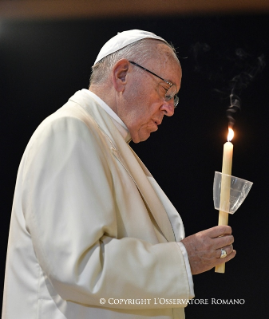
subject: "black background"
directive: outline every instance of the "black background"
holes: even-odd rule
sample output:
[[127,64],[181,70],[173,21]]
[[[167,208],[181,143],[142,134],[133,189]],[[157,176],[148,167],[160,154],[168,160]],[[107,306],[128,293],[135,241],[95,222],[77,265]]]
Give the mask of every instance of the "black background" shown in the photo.
[[[214,171],[220,171],[222,163],[222,149],[226,139],[227,123],[225,111],[229,105],[229,80],[244,70],[249,70],[249,63],[263,54],[269,61],[269,48],[268,44],[269,24],[269,15],[179,16],[168,17],[112,19],[24,21],[0,21],[0,75],[1,185],[1,285],[3,286],[6,250],[10,215],[17,170],[24,149],[31,135],[40,122],[66,102],[75,91],[87,87],[91,67],[102,45],[119,31],[136,28],[153,32],[172,42],[177,49],[182,64],[183,74],[180,102],[174,116],[165,120],[157,132],[153,134],[147,142],[132,145],[182,216],[185,225],[186,235],[217,225],[218,213],[213,206],[212,190]],[[235,126],[233,175],[252,181],[254,184],[246,201],[229,220],[235,237],[236,258],[226,265],[226,274],[216,274],[213,270],[194,277],[196,299],[208,299],[208,305],[189,305],[186,309],[186,318],[263,318],[267,303],[268,221],[267,179],[268,175],[268,139],[269,73],[267,65],[241,93],[242,107]],[[211,299],[243,299],[244,305],[213,305]],[[238,64],[235,51],[241,48],[249,55]],[[192,52],[197,42],[203,48],[196,59]],[[217,89],[225,91],[225,95],[217,93]]]

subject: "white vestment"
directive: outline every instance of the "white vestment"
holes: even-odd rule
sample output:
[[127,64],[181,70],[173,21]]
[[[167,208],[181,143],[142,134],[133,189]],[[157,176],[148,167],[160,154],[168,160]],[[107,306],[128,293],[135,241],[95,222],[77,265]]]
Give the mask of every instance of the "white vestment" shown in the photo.
[[193,297],[190,291],[186,263],[177,242],[184,238],[184,230],[181,218],[144,165],[126,142],[115,126],[111,118],[84,90],[78,92],[61,108],[41,123],[28,143],[18,171],[10,228],[3,305],[3,319],[134,319],[138,318],[183,319],[187,300]]

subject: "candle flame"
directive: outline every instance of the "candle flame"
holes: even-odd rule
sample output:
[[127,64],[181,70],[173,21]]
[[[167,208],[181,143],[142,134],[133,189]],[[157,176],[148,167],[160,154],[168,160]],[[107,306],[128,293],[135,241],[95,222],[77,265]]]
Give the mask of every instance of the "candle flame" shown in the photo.
[[228,133],[227,140],[230,141],[233,139],[234,135],[234,131],[229,127],[228,129]]

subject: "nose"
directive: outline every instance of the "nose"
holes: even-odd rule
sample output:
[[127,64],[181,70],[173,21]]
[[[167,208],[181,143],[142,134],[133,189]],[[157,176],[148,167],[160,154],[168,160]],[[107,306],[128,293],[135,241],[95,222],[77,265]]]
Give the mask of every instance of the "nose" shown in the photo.
[[166,116],[173,116],[175,107],[174,106],[174,101],[173,99],[169,101],[164,101],[161,107],[161,111],[163,111],[164,112]]

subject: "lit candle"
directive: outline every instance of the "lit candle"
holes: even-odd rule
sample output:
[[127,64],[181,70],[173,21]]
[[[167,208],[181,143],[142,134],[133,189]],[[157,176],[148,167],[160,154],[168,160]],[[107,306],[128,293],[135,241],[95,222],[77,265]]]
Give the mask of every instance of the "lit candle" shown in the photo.
[[[227,140],[228,140],[224,145],[223,151],[223,155],[222,174],[224,174],[231,175],[232,169],[233,144],[230,142],[233,138],[234,134],[233,130],[231,128],[227,129],[229,130]],[[222,179],[221,185],[220,206],[221,207],[228,204],[230,200],[230,178],[224,178],[226,179]],[[225,212],[220,210],[219,213],[219,218],[218,225],[228,225],[228,213]],[[224,263],[215,267],[215,272],[222,273],[226,272],[225,271],[225,263]],[[227,208],[228,208],[229,211],[229,205]]]

